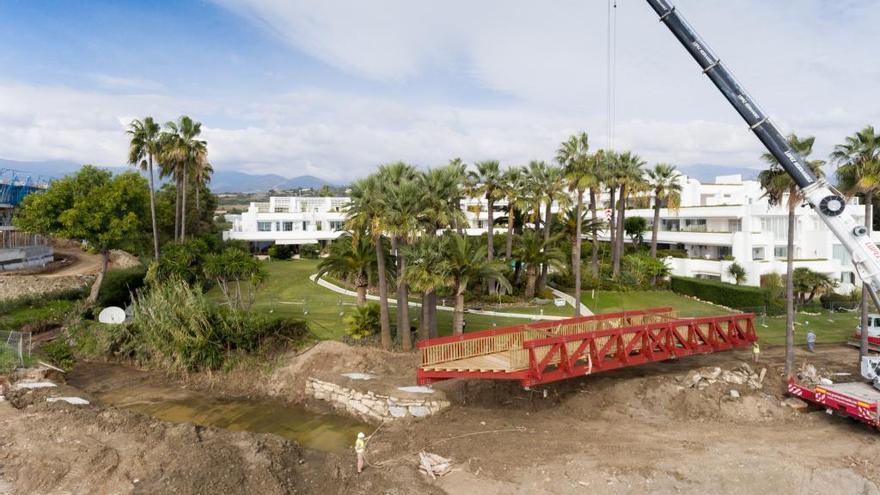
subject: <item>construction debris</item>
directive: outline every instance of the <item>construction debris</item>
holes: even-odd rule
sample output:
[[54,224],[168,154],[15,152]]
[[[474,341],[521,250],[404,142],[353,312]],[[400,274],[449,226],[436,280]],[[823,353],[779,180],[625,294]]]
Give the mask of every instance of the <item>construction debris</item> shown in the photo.
[[799,382],[812,386],[819,385],[824,385],[826,386],[833,385],[833,381],[829,377],[835,375],[825,370],[818,370],[814,365],[805,363],[797,373],[797,377]]
[[762,388],[764,379],[766,375],[766,368],[762,368],[760,372],[756,372],[746,363],[741,363],[737,368],[730,370],[723,370],[718,367],[706,368],[699,370],[692,370],[683,380],[688,387],[695,388],[700,390],[704,389],[710,385],[720,382],[736,385],[747,385],[754,390]]
[[439,476],[443,476],[451,471],[451,460],[442,457],[438,455],[422,451],[418,453],[420,461],[419,470],[431,476],[432,479],[436,479]]

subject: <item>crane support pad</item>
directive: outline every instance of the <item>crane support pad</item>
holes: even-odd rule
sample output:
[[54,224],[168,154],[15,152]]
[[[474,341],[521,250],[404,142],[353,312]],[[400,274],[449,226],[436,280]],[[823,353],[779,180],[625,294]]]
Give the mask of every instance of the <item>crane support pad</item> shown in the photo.
[[454,378],[504,380],[518,380],[525,387],[626,367],[693,355],[749,347],[756,339],[753,314],[736,314],[697,318],[676,318],[672,308],[651,308],[651,309],[594,315],[564,320],[523,325],[422,341],[418,345],[421,356],[421,364],[417,372],[418,383],[423,384]]

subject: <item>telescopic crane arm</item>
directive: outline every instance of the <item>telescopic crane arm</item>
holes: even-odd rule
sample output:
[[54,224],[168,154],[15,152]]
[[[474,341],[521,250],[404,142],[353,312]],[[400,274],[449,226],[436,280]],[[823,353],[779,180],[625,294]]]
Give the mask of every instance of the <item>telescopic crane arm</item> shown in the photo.
[[799,153],[793,149],[785,138],[712,51],[668,0],[646,0],[663,22],[700,66],[703,71],[745,121],[753,132],[802,191],[806,199],[849,252],[857,272],[868,288],[875,305],[880,306],[877,294],[880,289],[880,249],[872,242],[865,227],[856,223],[852,216],[845,211],[845,202],[841,195],[830,187],[827,182],[814,176]]

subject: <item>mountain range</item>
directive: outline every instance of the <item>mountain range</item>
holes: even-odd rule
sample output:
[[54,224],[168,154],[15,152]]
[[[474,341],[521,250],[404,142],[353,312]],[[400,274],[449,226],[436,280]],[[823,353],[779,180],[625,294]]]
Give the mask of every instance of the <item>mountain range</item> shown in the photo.
[[[216,192],[231,192],[250,193],[301,188],[317,189],[325,185],[332,186],[341,186],[310,175],[306,175],[289,178],[276,174],[254,174],[242,172],[218,170],[213,174],[210,188]],[[22,175],[39,175],[51,177],[59,177],[75,172],[81,166],[74,162],[57,160],[37,161],[14,161],[0,158],[0,169],[10,169],[23,171]],[[724,175],[741,174],[744,179],[755,179],[760,170],[746,167],[703,164],[694,164],[677,167],[680,172],[703,182],[713,182],[716,176]],[[117,173],[130,168],[122,166],[103,167]]]

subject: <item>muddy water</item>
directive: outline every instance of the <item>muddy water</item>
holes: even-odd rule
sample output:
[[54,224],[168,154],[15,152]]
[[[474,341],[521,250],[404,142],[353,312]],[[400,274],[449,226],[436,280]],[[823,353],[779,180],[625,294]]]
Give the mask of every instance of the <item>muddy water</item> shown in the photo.
[[367,425],[339,415],[314,413],[301,407],[267,399],[233,399],[213,397],[206,393],[185,389],[172,383],[164,384],[161,379],[149,380],[145,373],[121,366],[97,364],[76,367],[67,383],[86,390],[103,405],[128,409],[166,421],[178,423],[186,422],[238,431],[275,434],[297,442],[307,448],[326,451],[342,452],[351,449],[359,431],[368,433],[373,430]]

